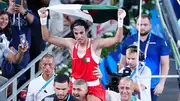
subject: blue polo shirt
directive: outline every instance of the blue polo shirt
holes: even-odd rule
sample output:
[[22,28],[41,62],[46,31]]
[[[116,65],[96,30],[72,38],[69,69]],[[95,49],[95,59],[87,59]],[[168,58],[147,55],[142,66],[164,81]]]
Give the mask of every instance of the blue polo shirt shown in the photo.
[[[140,49],[143,53],[145,50],[146,44],[147,44],[149,37],[150,36],[150,41],[147,51],[147,56],[145,60],[145,62],[146,66],[150,68],[152,73],[152,75],[159,75],[160,73],[161,66],[160,61],[160,56],[165,56],[169,55],[169,48],[165,40],[158,36],[152,33],[151,34],[150,32],[151,36],[150,35],[148,37],[144,42],[140,41]],[[126,50],[129,45],[134,44],[134,42],[137,42],[138,36],[139,35],[135,34],[133,35],[132,35],[128,37],[123,41],[122,46],[122,54],[125,55],[126,55]],[[151,79],[151,88],[155,88],[158,83],[159,83],[160,79],[161,78],[155,78]]]

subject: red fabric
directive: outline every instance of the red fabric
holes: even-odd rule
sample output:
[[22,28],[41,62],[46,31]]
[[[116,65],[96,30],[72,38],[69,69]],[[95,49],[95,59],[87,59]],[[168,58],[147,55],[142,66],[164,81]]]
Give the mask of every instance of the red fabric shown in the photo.
[[[82,79],[88,82],[89,81],[93,81],[98,79],[97,76],[93,75],[93,70],[95,70],[95,67],[98,67],[98,64],[93,60],[91,52],[91,45],[90,43],[90,47],[86,49],[86,51],[85,55],[81,58],[79,58],[77,52],[78,54],[78,45],[76,49],[76,45],[74,45],[72,61],[72,72],[71,76],[76,79]],[[88,93],[93,95],[101,99],[101,101],[105,101],[105,90],[101,84],[100,85],[91,87],[88,87]],[[69,93],[72,93],[72,81],[70,84],[70,88]],[[84,59],[86,59],[88,58],[91,60],[88,62],[84,62]]]
[[[86,54],[81,58],[79,58],[77,52],[78,54],[78,49],[74,46],[73,52],[72,63],[72,72],[71,76],[75,78],[76,79],[82,79],[86,81],[93,81],[99,79],[94,75],[93,74],[93,70],[95,70],[95,67],[98,67],[98,65],[93,59],[91,53],[91,44],[90,47],[86,49]],[[84,62],[84,59],[86,59],[89,58],[90,60],[90,62]]]

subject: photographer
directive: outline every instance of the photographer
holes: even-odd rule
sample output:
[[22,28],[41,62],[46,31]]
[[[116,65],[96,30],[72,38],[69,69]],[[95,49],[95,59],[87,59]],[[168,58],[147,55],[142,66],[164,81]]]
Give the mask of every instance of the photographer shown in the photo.
[[[150,85],[151,77],[151,73],[150,69],[143,64],[143,62],[140,62],[143,60],[144,56],[141,52],[139,56],[139,58],[140,61],[137,67],[137,46],[133,45],[131,45],[127,48],[126,53],[126,62],[127,66],[126,67],[121,69],[120,72],[123,73],[121,72],[125,73],[127,69],[128,70],[131,69],[130,78],[133,80],[134,84],[134,92],[133,94],[141,99],[141,101],[151,101]],[[110,95],[108,96],[114,95],[116,95],[111,93],[113,92],[108,92],[106,93]],[[138,87],[141,87],[141,91],[140,93],[140,88]],[[136,70],[138,69],[138,73],[135,72],[137,72]],[[138,84],[139,81],[139,86]],[[113,96],[112,98],[114,98]]]
[[[131,69],[131,73],[130,77],[135,83],[135,95],[140,95],[141,100],[144,101],[151,101],[150,87],[151,75],[151,70],[147,67],[145,65],[142,61],[144,60],[144,56],[142,52],[139,52],[139,64],[137,64],[137,46],[135,45],[131,45],[127,48],[126,53],[126,63],[128,66],[124,68],[121,69],[120,72],[126,68],[130,68]],[[138,80],[139,78],[139,82],[140,86],[138,84]],[[140,92],[140,88],[139,87],[141,87],[141,91],[143,92]],[[138,75],[137,73],[138,70]],[[144,77],[146,78],[143,78]]]

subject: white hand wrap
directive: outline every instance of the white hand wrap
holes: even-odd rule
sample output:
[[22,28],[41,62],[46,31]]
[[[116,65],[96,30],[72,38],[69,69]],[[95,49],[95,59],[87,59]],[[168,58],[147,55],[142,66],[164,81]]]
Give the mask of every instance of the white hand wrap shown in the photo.
[[48,11],[46,11],[46,17],[42,18],[41,15],[42,14],[38,9],[38,13],[40,17],[40,21],[41,25],[47,25],[47,21]]
[[47,25],[47,17],[45,18],[40,18],[40,21],[41,25]]
[[118,11],[118,27],[123,27],[123,20],[126,15],[126,13],[123,9],[123,11],[120,15]]

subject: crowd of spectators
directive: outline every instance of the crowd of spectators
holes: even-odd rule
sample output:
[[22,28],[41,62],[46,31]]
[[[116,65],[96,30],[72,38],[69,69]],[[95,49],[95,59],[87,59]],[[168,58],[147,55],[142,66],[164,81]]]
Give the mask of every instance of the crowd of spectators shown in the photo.
[[[15,75],[18,72],[27,66],[29,62],[39,55],[46,47],[46,41],[50,43],[60,46],[64,46],[70,48],[72,59],[77,58],[79,54],[78,47],[74,40],[70,40],[69,38],[61,38],[61,41],[51,36],[47,30],[49,30],[53,35],[62,37],[71,37],[77,39],[79,33],[84,34],[80,32],[84,27],[85,33],[89,31],[87,26],[80,24],[85,22],[83,22],[76,17],[63,14],[56,13],[52,11],[49,11],[50,18],[46,16],[49,20],[47,24],[42,21],[43,18],[38,15],[38,10],[43,7],[51,6],[57,4],[89,4],[102,5],[107,0],[37,0],[22,0],[21,4],[16,4],[16,0],[12,0],[4,1],[0,0],[0,66],[2,70],[2,75],[9,79]],[[36,65],[36,71],[40,68],[43,72],[41,76],[31,81],[28,87],[28,91],[26,101],[46,101],[46,99],[54,101],[58,100],[71,101],[85,101],[89,100],[102,101],[108,101],[104,94],[105,90],[101,88],[102,86],[98,80],[102,78],[97,75],[97,73],[94,77],[93,73],[86,74],[87,78],[77,73],[77,68],[76,69],[76,73],[72,70],[72,83],[67,76],[63,75],[55,75],[55,61],[56,61],[52,55],[47,54]],[[145,55],[145,60],[143,66],[142,72],[143,72],[145,67],[146,73],[142,73],[150,78],[152,71],[152,75],[167,75],[169,70],[169,48],[165,40],[157,36],[150,32],[151,27],[150,18],[151,17],[142,15],[142,23],[140,26],[137,19],[137,30],[141,27],[140,31],[141,33],[140,49]],[[165,82],[167,78],[156,79],[152,79],[150,84],[150,80],[146,81],[141,80],[139,85],[136,77],[133,78],[130,76],[121,79],[118,86],[119,88],[118,98],[122,101],[129,101],[134,100],[139,101],[139,99],[142,101],[144,96],[148,96],[145,99],[149,101],[157,101],[158,96],[163,92]],[[129,45],[135,44],[137,41],[137,34],[127,37],[123,42],[122,58],[121,57],[119,71],[124,71],[120,69],[121,69],[127,66],[127,65],[133,67],[132,74],[136,71],[136,64],[131,61],[136,61],[135,57],[131,57],[138,55],[133,55],[134,51],[131,46],[129,50]],[[96,48],[93,54],[100,54],[101,48],[110,46],[118,42],[122,41],[122,34],[123,20],[125,16],[120,16],[119,14],[117,32],[115,38],[100,39],[99,41],[95,40],[95,42],[90,40],[85,48],[90,47],[95,44]],[[19,87],[26,81],[30,78],[30,74],[26,73],[19,78],[18,83]],[[130,3],[124,0],[125,9],[129,9],[133,6],[138,6],[138,2],[133,2],[133,0]],[[110,91],[106,91],[107,94],[106,97],[118,94]],[[72,65],[73,68],[80,66],[77,65],[77,61],[73,60]],[[74,56],[75,53],[71,53],[73,49],[75,51],[78,53]],[[95,84],[95,82],[99,84],[94,86],[94,88],[90,86]],[[152,53],[149,51],[157,51],[157,53]],[[46,10],[41,10],[42,15]],[[92,75],[92,78],[88,77],[87,75]],[[79,47],[84,48],[79,43]],[[93,83],[89,79],[94,79]],[[124,23],[129,24],[128,20]],[[123,11],[119,11],[121,15],[124,10]],[[135,15],[138,15],[138,12],[135,12]],[[47,29],[43,26],[48,26],[48,29]],[[82,39],[77,41],[81,43]],[[67,43],[71,41],[72,45]],[[96,86],[98,90],[94,90]],[[133,5],[127,5],[131,3]],[[63,36],[64,33],[68,33]],[[137,48],[135,52],[137,54]],[[91,66],[97,66],[92,64]],[[150,90],[150,86],[151,84],[151,92]],[[62,40],[66,43],[61,42]],[[71,24],[73,26],[70,28]],[[86,65],[82,63],[82,65]],[[96,70],[91,68],[92,70]],[[128,93],[127,95],[124,93]],[[82,23],[77,22],[79,21]]]

